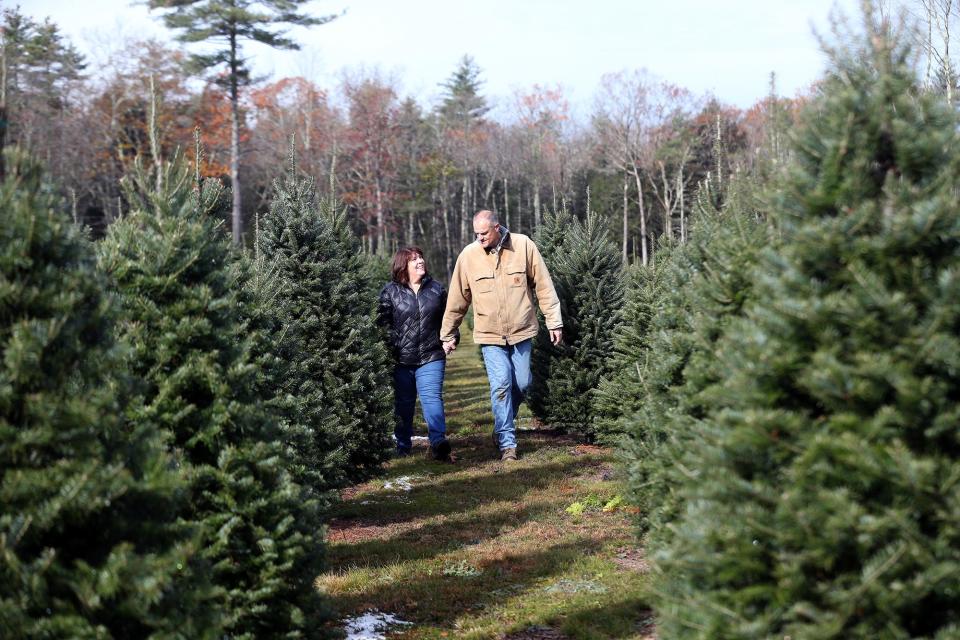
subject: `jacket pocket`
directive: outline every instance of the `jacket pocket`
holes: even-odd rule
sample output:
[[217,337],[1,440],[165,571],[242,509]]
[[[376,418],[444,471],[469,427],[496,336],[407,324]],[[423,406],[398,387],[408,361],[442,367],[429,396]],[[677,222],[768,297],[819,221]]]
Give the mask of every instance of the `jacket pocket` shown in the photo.
[[475,276],[471,288],[475,294],[493,293],[494,283],[494,275],[491,271],[490,273],[486,273]]
[[471,284],[473,294],[474,326],[478,332],[498,332],[495,322],[497,315],[497,298],[494,274],[490,272],[476,276]]
[[513,334],[527,332],[535,329],[537,325],[536,315],[532,303],[532,297],[525,265],[509,265],[506,271],[505,305],[509,311],[504,320],[508,333]]
[[522,265],[517,267],[510,266],[507,270],[507,286],[512,288],[515,287],[527,287],[528,285],[527,274],[525,269]]

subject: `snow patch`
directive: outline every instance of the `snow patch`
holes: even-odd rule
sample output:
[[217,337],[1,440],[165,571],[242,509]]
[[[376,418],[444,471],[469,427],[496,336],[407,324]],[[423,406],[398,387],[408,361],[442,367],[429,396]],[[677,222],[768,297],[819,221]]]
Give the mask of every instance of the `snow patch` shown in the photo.
[[[413,435],[410,439],[414,442],[426,442],[430,439],[426,436],[419,436]],[[394,435],[391,436],[395,444],[397,441],[397,437]]]
[[345,620],[344,630],[348,633],[346,640],[384,640],[386,635],[382,634],[392,626],[407,625],[413,624],[399,619],[394,614],[382,613],[374,608],[359,616]]
[[412,490],[413,484],[412,486],[413,476],[403,476],[384,482],[384,490],[390,490],[392,489],[406,491],[408,492]]

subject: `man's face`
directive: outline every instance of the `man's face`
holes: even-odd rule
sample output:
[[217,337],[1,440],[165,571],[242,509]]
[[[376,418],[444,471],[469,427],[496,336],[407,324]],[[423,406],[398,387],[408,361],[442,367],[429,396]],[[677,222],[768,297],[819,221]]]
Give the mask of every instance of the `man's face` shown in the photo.
[[496,246],[500,239],[500,235],[498,225],[485,219],[474,221],[474,231],[477,242],[485,249]]

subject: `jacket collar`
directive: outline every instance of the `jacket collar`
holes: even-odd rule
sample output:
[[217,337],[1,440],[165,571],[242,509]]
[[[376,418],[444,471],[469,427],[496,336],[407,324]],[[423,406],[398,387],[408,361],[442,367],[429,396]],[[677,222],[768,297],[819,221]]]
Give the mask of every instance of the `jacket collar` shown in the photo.
[[509,236],[511,231],[502,225],[498,225],[498,229],[500,234],[500,239],[497,245],[486,250],[486,252],[499,254],[504,246],[510,247]]
[[[427,274],[421,279],[420,284],[420,288],[422,289],[427,286],[432,279],[432,277]],[[412,285],[408,282],[406,285],[398,283],[401,288],[413,291],[412,290]]]

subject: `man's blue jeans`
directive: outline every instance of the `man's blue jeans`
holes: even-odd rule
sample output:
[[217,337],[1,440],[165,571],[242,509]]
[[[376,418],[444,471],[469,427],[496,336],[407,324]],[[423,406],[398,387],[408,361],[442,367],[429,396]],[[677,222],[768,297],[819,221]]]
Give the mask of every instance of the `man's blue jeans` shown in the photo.
[[397,440],[397,450],[402,453],[409,452],[412,446],[413,422],[416,399],[419,394],[424,419],[428,428],[428,438],[431,445],[435,446],[445,439],[446,427],[442,396],[442,391],[445,369],[445,360],[441,359],[419,366],[410,366],[396,365],[394,371],[395,411],[397,420],[394,434]]
[[531,382],[531,372],[530,368],[532,340],[528,339],[517,344],[504,346],[498,345],[482,345],[481,349],[490,385],[492,410],[494,418],[494,435],[501,450],[517,447],[515,421],[519,406]]

